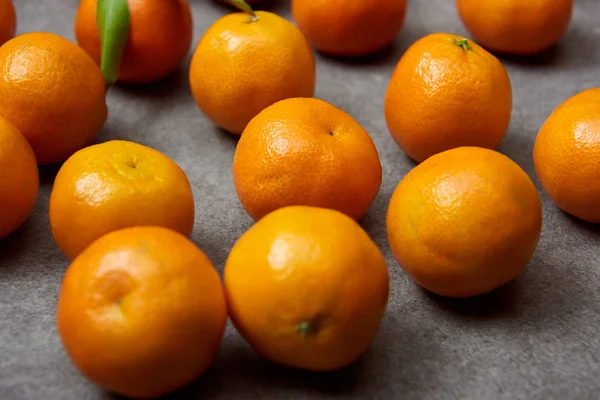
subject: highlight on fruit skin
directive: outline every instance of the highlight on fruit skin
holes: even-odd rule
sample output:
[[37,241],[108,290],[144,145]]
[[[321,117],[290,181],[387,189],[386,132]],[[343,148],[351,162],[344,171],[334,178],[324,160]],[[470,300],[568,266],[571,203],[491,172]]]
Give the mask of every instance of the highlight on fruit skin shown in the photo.
[[520,55],[533,55],[548,49],[560,40],[567,30],[572,17],[574,0],[538,0],[534,1],[512,0],[456,0],[456,4],[460,18],[467,29],[481,45],[492,51],[509,54]]
[[424,288],[441,296],[463,298],[481,295],[492,291],[515,279],[527,266],[537,246],[542,226],[542,210],[539,195],[531,179],[516,163],[501,153],[488,149],[473,147],[460,147],[433,155],[410,171],[400,182],[393,194],[388,207],[386,223],[389,243],[393,254],[399,265],[414,281]]
[[593,223],[600,223],[600,125],[597,120],[600,113],[600,88],[591,88],[578,93],[567,99],[554,110],[541,127],[534,144],[533,159],[536,172],[543,189],[557,206],[564,211],[580,219]]
[[230,251],[224,270],[225,289],[232,322],[243,337],[259,355],[273,362],[291,367],[314,371],[334,371],[352,364],[363,355],[374,341],[386,308],[389,294],[389,277],[385,260],[376,245],[356,221],[335,210],[313,207],[293,206],[279,209],[265,216],[241,236]]
[[112,232],[98,239],[74,260],[67,269],[62,282],[57,306],[56,323],[59,336],[67,354],[79,372],[92,382],[111,392],[133,398],[155,398],[165,395],[190,383],[204,373],[213,361],[220,346],[227,319],[227,308],[223,286],[218,273],[206,255],[186,237],[169,229],[157,227],[133,227]]
[[220,18],[205,32],[197,45],[192,58],[189,73],[189,81],[195,102],[206,117],[219,127],[228,132],[240,135],[250,120],[267,107],[283,99],[299,97],[313,97],[316,84],[316,67],[313,52],[305,37],[291,22],[273,13],[264,11],[231,13]]

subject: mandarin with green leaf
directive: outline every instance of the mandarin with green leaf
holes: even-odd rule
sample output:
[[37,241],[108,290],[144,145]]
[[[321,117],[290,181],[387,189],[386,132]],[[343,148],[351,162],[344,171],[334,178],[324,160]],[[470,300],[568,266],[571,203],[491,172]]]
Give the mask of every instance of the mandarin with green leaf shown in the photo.
[[[177,70],[188,54],[191,45],[193,30],[193,18],[187,0],[171,0],[167,1],[147,0],[117,0],[127,1],[130,23],[124,51],[120,63],[118,82],[135,83],[149,83],[163,78]],[[101,41],[97,21],[98,0],[81,0],[76,16],[75,25],[75,32],[78,43],[99,65],[101,62]]]

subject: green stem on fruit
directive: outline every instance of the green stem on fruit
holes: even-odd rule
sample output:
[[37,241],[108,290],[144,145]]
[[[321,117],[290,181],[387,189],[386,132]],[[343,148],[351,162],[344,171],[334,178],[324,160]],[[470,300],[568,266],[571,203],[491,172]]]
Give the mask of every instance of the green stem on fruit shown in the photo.
[[471,49],[471,48],[468,43],[467,39],[463,39],[456,39],[455,44],[460,47],[462,47],[464,51],[467,51]]
[[313,334],[315,330],[313,326],[310,322],[304,321],[297,325],[297,330],[301,337],[304,338],[311,334]]
[[255,12],[252,8],[246,1],[242,0],[228,0],[229,3],[233,6],[249,14],[250,15],[249,22],[253,22],[258,20],[258,17]]

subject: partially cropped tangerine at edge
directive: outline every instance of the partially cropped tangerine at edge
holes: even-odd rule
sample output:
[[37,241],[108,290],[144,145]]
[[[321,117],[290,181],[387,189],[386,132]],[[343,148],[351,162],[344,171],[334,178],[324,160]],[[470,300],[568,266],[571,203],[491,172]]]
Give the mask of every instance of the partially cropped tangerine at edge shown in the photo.
[[542,212],[540,199],[532,180],[517,164],[504,155],[492,150],[475,147],[461,147],[434,155],[410,171],[397,186],[390,201],[387,216],[387,229],[390,246],[396,259],[405,272],[419,284],[430,291],[442,296],[462,298],[485,294],[515,279],[528,264],[537,246],[542,226]]
[[508,129],[512,110],[512,87],[506,70],[496,57],[469,39],[449,33],[434,33],[419,39],[404,53],[397,65],[388,85],[385,97],[384,112],[387,125],[392,136],[409,157],[420,163],[436,153],[462,146],[473,146],[495,149],[500,145]]
[[547,49],[556,43],[565,33],[572,17],[574,0],[473,0],[457,0],[456,3],[459,14],[464,24],[478,42],[483,46],[493,51],[510,54],[523,55],[535,54]]
[[0,239],[4,239],[19,228],[29,216],[35,204],[39,187],[39,177],[36,159],[32,149],[26,139],[16,128],[0,116]]
[[106,121],[108,113],[105,98],[105,86],[104,79],[99,68],[89,56],[73,42],[52,33],[33,32],[20,35],[10,40],[0,47],[0,116],[4,117],[26,137],[34,151],[39,164],[52,164],[62,162],[78,150],[91,143]]
[[539,179],[547,194],[562,210],[588,222],[600,223],[600,88],[593,88],[581,92],[567,99],[554,110],[542,126],[535,141],[533,157],[536,171]]
[[[177,70],[188,54],[191,44],[193,32],[193,18],[187,0],[127,0],[130,13],[130,28],[126,45],[118,75],[118,81],[129,83],[150,83],[166,76]],[[101,45],[96,20],[96,11],[98,0],[81,0],[76,16],[75,25],[75,32],[78,43],[98,64],[101,60]]]
[[168,229],[157,227],[133,227],[109,233],[96,241],[71,263],[66,272],[60,290],[56,320],[59,335],[68,355],[81,373],[93,382],[112,392],[134,398],[155,398],[171,392],[191,382],[204,372],[212,362],[219,348],[227,318],[227,308],[221,279],[206,255],[184,236]]
[[201,110],[213,123],[225,130],[235,134],[241,134],[249,121],[265,108],[283,99],[298,97],[313,97],[316,81],[316,68],[313,54],[310,46],[300,31],[290,21],[270,12],[256,11],[256,19],[244,12],[233,13],[220,18],[204,33],[195,50],[190,67],[189,78],[194,99]]
[[392,43],[404,25],[407,6],[407,0],[292,0],[291,7],[292,16],[299,28],[316,49],[333,55],[348,56],[357,56],[370,54],[380,50]]
[[0,0],[0,46],[10,39],[15,35],[17,21],[16,20],[16,14],[14,6],[12,0]]
[[57,174],[50,197],[49,214],[53,237],[60,249],[69,259],[73,259],[95,240],[112,231],[133,226],[160,226],[174,230],[189,237],[194,225],[195,207],[192,189],[189,181],[183,170],[172,160],[156,150],[136,143],[125,141],[112,141],[88,147],[76,153],[65,162]]
[[242,205],[251,217],[257,220],[269,213],[284,206],[301,205],[330,208],[342,212],[355,219],[364,215],[376,197],[382,182],[382,169],[377,150],[368,132],[346,112],[320,99],[308,98],[285,99],[265,109],[250,122],[244,131],[236,148],[233,164],[233,178],[236,191]]
[[385,260],[376,245],[356,221],[335,210],[301,206],[291,206],[274,211],[259,221],[240,237],[231,250],[224,269],[225,288],[232,321],[240,333],[260,355],[274,362],[293,367],[316,371],[331,371],[346,367],[362,356],[375,338],[385,311],[389,294],[389,278]]

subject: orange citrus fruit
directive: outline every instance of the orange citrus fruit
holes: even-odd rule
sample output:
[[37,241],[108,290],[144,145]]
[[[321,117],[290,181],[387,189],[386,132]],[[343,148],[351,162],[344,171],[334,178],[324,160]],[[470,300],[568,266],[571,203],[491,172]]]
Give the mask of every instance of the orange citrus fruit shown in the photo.
[[571,19],[574,0],[485,0],[457,0],[456,2],[459,14],[466,27],[481,45],[498,52],[525,55],[537,53],[548,48],[557,42],[563,35],[567,29]]
[[27,141],[18,130],[4,119],[0,117],[0,239],[7,237],[22,225],[29,216],[34,206],[37,197],[39,186],[39,176],[35,156]]
[[236,191],[242,205],[251,217],[257,220],[275,209],[291,205],[305,205],[336,209],[356,219],[360,218],[367,210],[377,195],[382,181],[382,169],[377,150],[369,134],[347,113],[322,100],[311,98],[299,98],[280,101],[264,110],[249,123],[242,135],[235,152],[233,164],[233,178]]
[[16,15],[14,6],[12,0],[0,0],[0,46],[10,39],[15,35],[16,27]]
[[373,53],[391,44],[404,25],[407,6],[407,0],[355,0],[351,1],[339,0],[291,0],[292,16],[300,29],[316,49],[329,54],[345,56],[357,56]]
[[252,19],[247,13],[233,13],[223,17],[214,23],[205,33],[199,42],[192,59],[189,76],[192,92],[196,102],[201,110],[213,123],[234,134],[241,134],[248,122],[262,110],[280,100],[295,97],[312,97],[315,87],[315,63],[311,48],[305,38],[295,26],[285,19],[269,12],[256,11],[256,19]]
[[408,173],[399,184],[390,201],[387,217],[387,226],[389,241],[393,254],[400,265],[418,284],[439,295],[453,297],[468,297],[483,294],[493,290],[516,278],[528,263],[538,243],[542,222],[541,202],[535,187],[528,175],[515,163],[507,157],[492,150],[474,147],[461,147],[434,155]]
[[57,310],[57,325],[59,334],[67,353],[80,372],[93,382],[113,392],[135,398],[154,398],[178,389],[197,378],[211,364],[220,345],[227,318],[225,296],[220,277],[204,253],[183,236],[166,228],[154,227],[135,227],[112,232],[97,240],[74,260],[67,270],[61,286]]
[[17,36],[0,47],[0,114],[10,122],[26,137],[34,151],[39,164],[50,164],[62,162],[75,152],[90,143],[106,121],[107,113],[104,79],[97,65],[80,47],[66,39],[51,33],[39,33],[35,32]]
[[[171,0],[167,1],[149,0],[127,0],[130,14],[130,28],[128,38],[118,74],[118,81],[129,83],[149,83],[160,79],[174,72],[185,59],[190,49],[193,32],[193,19],[187,0]],[[78,43],[98,64],[101,60],[101,46],[96,19],[96,11],[98,0],[81,0],[76,16],[75,25],[75,32]]]
[[435,154],[455,147],[474,146],[495,149],[502,141],[509,125],[512,107],[512,90],[508,74],[498,59],[475,43],[460,36],[444,33],[435,33],[427,36],[417,41],[404,53],[395,70],[389,83],[385,99],[385,118],[391,134],[402,149],[415,161],[420,162]]
[[142,145],[125,141],[112,141],[88,147],[76,153],[65,162],[57,174],[50,198],[49,214],[52,233],[59,248],[70,259],[74,258],[95,240],[109,232],[123,228],[144,225],[154,225],[172,229],[186,236],[190,235],[194,226],[195,208],[192,190],[187,177],[178,165],[162,153]]
[[375,244],[354,220],[334,210],[302,206],[293,206],[280,209],[266,216],[242,235],[230,252],[224,271],[225,288],[232,320],[239,332],[260,355],[274,362],[293,367],[318,371],[330,371],[345,367],[359,358],[372,342],[378,330],[388,299],[388,271],[383,257]]
[[536,139],[534,149],[534,163],[539,180],[550,198],[563,210],[581,219],[600,224],[600,88],[592,88],[576,94],[557,107],[543,125]]

